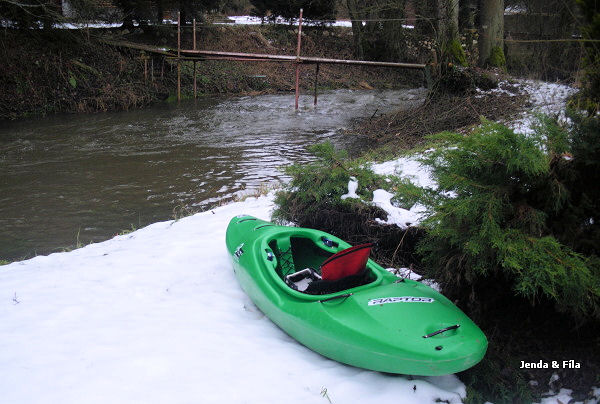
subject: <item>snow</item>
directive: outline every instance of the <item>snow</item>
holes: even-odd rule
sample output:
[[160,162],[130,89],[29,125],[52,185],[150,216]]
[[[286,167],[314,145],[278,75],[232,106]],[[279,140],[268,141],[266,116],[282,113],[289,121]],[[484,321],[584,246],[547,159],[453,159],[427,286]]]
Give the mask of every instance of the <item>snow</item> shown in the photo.
[[357,188],[358,190],[358,182],[356,178],[351,176],[348,185],[348,193],[341,196],[342,201],[343,200],[349,198],[360,199],[360,198],[356,193]]
[[510,96],[515,96],[519,93],[507,90],[506,89],[516,84],[516,89],[529,97],[530,106],[515,119],[505,123],[513,130],[518,133],[528,134],[533,133],[533,129],[537,122],[536,115],[540,114],[544,114],[557,117],[560,123],[567,122],[565,111],[567,99],[572,95],[576,93],[577,89],[564,84],[547,82],[536,80],[532,80],[518,79],[512,84],[507,81],[500,81],[497,88],[485,91],[476,88],[477,93],[476,97],[482,97],[487,94],[506,94]]
[[549,386],[552,386],[552,384],[560,379],[559,375],[557,373],[553,373],[548,383]]
[[[401,157],[397,159],[377,164],[372,164],[370,167],[375,174],[382,175],[395,175],[407,180],[420,187],[436,189],[437,185],[431,177],[431,169],[418,161],[419,155],[413,156]],[[416,204],[408,209],[398,207],[392,204],[391,199],[395,196],[388,191],[381,189],[373,191],[373,204],[384,210],[388,214],[386,219],[376,219],[379,223],[394,224],[402,228],[418,224],[423,218],[426,211],[426,207],[420,204]]]
[[[287,20],[280,16],[278,16],[273,19],[264,18],[264,21],[261,17],[251,16],[228,16],[227,18],[232,22],[217,23],[220,24],[253,25],[266,24],[289,25],[298,25],[298,19]],[[322,25],[338,27],[352,27],[352,20],[311,20],[303,19],[302,24],[305,25]],[[404,29],[414,29],[414,25],[401,24]],[[366,25],[366,21],[362,21],[362,25]]]
[[437,188],[437,183],[431,178],[431,169],[427,166],[420,163],[418,154],[412,156],[408,156],[385,162],[371,165],[371,170],[375,173],[381,175],[397,175],[409,180],[415,185],[421,187],[434,189]]
[[[101,28],[117,28],[123,25],[121,22],[116,23],[96,22],[91,22],[87,23],[65,23],[55,24],[54,27],[60,29],[79,29],[96,28],[94,29]],[[139,26],[136,22],[135,26]]]
[[520,117],[509,123],[509,126],[518,133],[528,134],[533,133],[533,128],[537,121],[535,115],[540,113],[552,116],[557,116],[559,122],[564,123],[568,121],[565,115],[566,100],[577,91],[575,88],[559,83],[552,83],[534,80],[521,80],[521,87],[528,95],[532,104],[531,109],[522,113]]
[[390,272],[399,277],[402,278],[418,281],[440,292],[441,292],[441,288],[439,284],[433,280],[424,278],[420,275],[414,272],[409,268],[385,268]]
[[[253,16],[228,16],[227,19],[232,21],[230,22],[218,23],[221,24],[252,25],[268,24],[287,25],[298,25],[298,19],[287,20],[280,16],[276,17],[273,19],[264,18]],[[323,24],[328,26],[345,27],[351,27],[351,21],[346,20],[330,21],[308,20],[303,18],[302,25],[319,25]]]
[[[517,87],[523,92],[529,96],[531,107],[516,119],[504,123],[517,132],[527,134],[532,133],[537,122],[536,114],[545,114],[558,116],[559,121],[566,122],[564,111],[568,97],[576,92],[575,88],[558,83],[551,83],[533,80],[517,80]],[[395,175],[409,181],[415,185],[425,188],[436,189],[437,185],[432,176],[431,169],[420,162],[421,155],[416,154],[402,157],[393,160],[371,165],[371,170],[375,173],[381,175]],[[404,209],[393,205],[391,201],[394,195],[385,190],[374,190],[373,203],[386,211],[389,216],[385,219],[377,219],[378,223],[395,224],[402,228],[418,224],[425,217],[426,207],[416,204],[408,209]],[[486,91],[478,90],[479,95],[504,93],[513,96],[517,93],[503,89],[511,84],[507,82],[500,82],[499,88]]]
[[[378,189],[373,192],[372,204],[384,210],[387,214],[387,219],[378,218],[374,219],[379,223],[394,225],[404,228],[420,223],[426,208],[422,205],[416,204],[408,209],[395,206],[391,201],[394,196],[393,194],[383,189]],[[381,175],[396,175],[401,176],[417,185],[427,187],[436,187],[435,181],[431,180],[429,168],[420,164],[416,159],[418,157],[414,156],[412,157],[404,157],[394,160],[378,164],[371,164],[370,169],[375,173]],[[341,199],[354,198],[360,199],[359,195],[356,194],[359,184],[355,177],[350,177],[348,185],[348,193],[341,196]]]
[[258,310],[240,288],[234,276],[224,242],[226,226],[231,217],[244,213],[268,219],[273,206],[274,193],[266,196],[248,199],[175,221],[157,223],[131,233],[69,252],[42,256],[0,267],[0,392],[5,403],[197,403],[327,403],[328,399],[335,403],[432,403],[438,400],[459,404],[466,393],[465,386],[454,376],[410,378],[383,374],[347,366],[325,358],[302,346],[278,328]]
[[538,404],[564,404],[568,403],[573,404],[596,404],[600,403],[600,388],[592,387],[589,395],[585,402],[579,401],[574,401],[572,396],[573,390],[565,388],[561,388],[558,392],[554,391],[554,385],[560,378],[557,373],[553,373],[549,380],[548,384],[551,388],[551,390],[544,394],[542,394],[542,398]]
[[572,390],[563,388],[556,394],[552,393],[554,392],[549,392],[550,396],[542,398],[539,404],[549,404],[570,403],[571,398]]
[[401,228],[405,228],[420,222],[422,214],[427,210],[423,205],[417,204],[413,205],[409,210],[392,205],[391,200],[395,195],[383,189],[379,189],[374,191],[373,192],[373,204],[384,210],[387,214],[387,219],[384,220],[379,218],[374,219],[378,222],[386,224],[395,224]]

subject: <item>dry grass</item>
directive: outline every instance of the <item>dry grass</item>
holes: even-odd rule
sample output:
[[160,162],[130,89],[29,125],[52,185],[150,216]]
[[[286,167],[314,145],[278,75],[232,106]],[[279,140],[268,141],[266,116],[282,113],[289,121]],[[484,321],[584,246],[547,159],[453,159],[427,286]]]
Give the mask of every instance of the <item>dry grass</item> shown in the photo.
[[522,108],[526,100],[525,95],[518,95],[515,90],[514,96],[505,93],[495,94],[472,94],[459,96],[446,94],[435,97],[429,97],[421,105],[408,109],[402,110],[362,123],[356,130],[368,135],[373,142],[380,145],[390,143],[401,149],[410,149],[424,142],[424,136],[445,131],[463,131],[472,126],[480,123],[482,117],[495,121],[505,119],[513,115]]

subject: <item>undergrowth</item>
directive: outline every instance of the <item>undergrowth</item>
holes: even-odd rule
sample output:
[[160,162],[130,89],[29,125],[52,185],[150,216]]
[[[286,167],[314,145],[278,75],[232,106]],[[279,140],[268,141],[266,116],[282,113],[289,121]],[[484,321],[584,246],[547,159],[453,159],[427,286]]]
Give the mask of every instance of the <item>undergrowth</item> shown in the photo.
[[[277,207],[272,217],[279,222],[293,222],[299,226],[319,229],[335,235],[353,244],[359,244],[369,242],[375,243],[372,256],[382,264],[402,266],[406,263],[414,261],[412,251],[420,230],[415,228],[401,229],[396,226],[382,226],[374,219],[386,217],[386,213],[370,203],[373,191],[377,189],[385,189],[392,193],[411,186],[397,177],[374,174],[362,160],[350,160],[346,152],[335,150],[331,143],[313,145],[309,150],[317,157],[312,163],[291,165],[284,170],[292,180],[277,193],[275,201]],[[353,177],[359,184],[356,192],[360,199],[351,198],[341,199],[342,195],[348,193],[348,184]]]

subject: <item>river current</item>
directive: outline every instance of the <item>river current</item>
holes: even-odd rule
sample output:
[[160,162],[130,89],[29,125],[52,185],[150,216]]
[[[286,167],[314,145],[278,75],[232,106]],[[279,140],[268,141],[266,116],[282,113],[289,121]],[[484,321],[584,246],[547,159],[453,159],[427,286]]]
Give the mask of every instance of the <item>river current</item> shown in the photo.
[[172,219],[178,212],[203,209],[243,192],[250,192],[264,185],[287,180],[280,168],[293,163],[311,160],[306,146],[329,140],[337,147],[352,150],[358,149],[365,139],[358,133],[350,135],[342,131],[358,119],[363,119],[422,101],[425,89],[373,91],[334,90],[320,94],[318,107],[313,108],[311,96],[301,97],[299,111],[293,111],[293,97],[288,94],[229,98],[213,97],[128,112],[56,116],[35,120],[0,124],[0,259],[15,260],[63,250],[81,244],[105,240],[126,229],[139,228],[153,222]]

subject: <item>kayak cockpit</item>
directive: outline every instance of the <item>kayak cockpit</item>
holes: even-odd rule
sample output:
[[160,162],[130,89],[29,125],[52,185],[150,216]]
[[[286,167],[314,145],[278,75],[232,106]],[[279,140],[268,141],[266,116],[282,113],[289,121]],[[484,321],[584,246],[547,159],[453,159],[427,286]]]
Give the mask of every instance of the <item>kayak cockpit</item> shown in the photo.
[[[378,278],[367,264],[368,252],[361,252],[361,262],[354,262],[353,257],[358,254],[348,250],[364,250],[366,245],[345,249],[340,247],[336,241],[325,238],[316,241],[309,237],[292,236],[274,238],[268,241],[268,245],[275,256],[277,264],[274,269],[278,277],[291,289],[303,293],[313,295],[321,295],[334,293],[368,284],[373,282]],[[332,271],[341,272],[332,276]],[[333,269],[334,265],[340,263]]]

